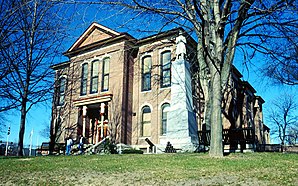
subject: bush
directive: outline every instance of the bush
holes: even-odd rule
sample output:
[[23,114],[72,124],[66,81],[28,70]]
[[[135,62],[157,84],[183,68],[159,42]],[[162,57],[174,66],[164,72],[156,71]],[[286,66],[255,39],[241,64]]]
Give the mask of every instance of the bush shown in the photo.
[[142,150],[134,149],[126,149],[122,151],[122,154],[143,154],[143,151]]
[[111,143],[112,142],[108,139],[106,139],[106,141],[104,143],[104,149],[103,149],[105,154],[117,154],[117,148],[115,144]]

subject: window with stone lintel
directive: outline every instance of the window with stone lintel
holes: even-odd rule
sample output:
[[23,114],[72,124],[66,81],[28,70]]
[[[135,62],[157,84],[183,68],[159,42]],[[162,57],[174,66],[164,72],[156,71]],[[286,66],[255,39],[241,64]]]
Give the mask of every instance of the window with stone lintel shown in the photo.
[[161,108],[161,135],[166,135],[167,131],[167,119],[170,106],[170,104],[168,103],[166,103],[162,105]]
[[87,93],[87,88],[88,72],[88,64],[86,63],[82,65],[82,69],[81,80],[81,88],[80,95],[83,96],[81,95],[86,95]]
[[92,62],[91,69],[91,75],[90,88],[90,92],[91,94],[99,92],[98,91],[98,80],[99,66],[99,62],[100,61],[96,60]]
[[171,85],[171,51],[166,51],[162,53],[161,54],[161,84],[161,88],[170,87]]
[[146,56],[142,58],[142,75],[141,90],[143,91],[147,91],[151,90],[151,74],[152,60],[151,56]]
[[141,125],[142,125],[141,128],[141,136],[146,137],[152,136],[151,135],[151,110],[149,106],[144,106],[142,109],[142,116],[141,120],[142,118]]
[[63,77],[59,79],[59,89],[58,100],[58,104],[59,106],[63,105],[65,101],[65,97],[66,83],[66,79],[67,78]]
[[102,76],[102,92],[110,90],[109,89],[109,70],[110,62],[110,58],[106,57],[108,58],[104,58],[103,61]]

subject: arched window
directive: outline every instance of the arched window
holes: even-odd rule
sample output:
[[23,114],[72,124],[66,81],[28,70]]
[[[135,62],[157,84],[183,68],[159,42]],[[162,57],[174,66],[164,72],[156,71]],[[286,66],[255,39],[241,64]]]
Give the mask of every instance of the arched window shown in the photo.
[[149,106],[144,106],[142,110],[142,118],[141,125],[142,123],[141,130],[141,136],[151,136],[151,110]]
[[59,87],[58,100],[58,104],[59,106],[63,105],[65,101],[65,97],[66,83],[66,79],[67,78],[63,77],[59,79]]
[[86,95],[87,93],[87,87],[88,71],[88,64],[86,63],[82,65],[82,69],[81,80],[81,88],[80,95]]
[[170,51],[166,51],[162,53],[161,54],[161,85],[162,89],[163,87],[167,87],[171,86],[171,53]]
[[110,58],[104,58],[103,61],[102,80],[102,91],[108,91],[109,87],[109,70],[110,62]]
[[99,62],[100,61],[96,60],[92,62],[91,71],[91,76],[90,87],[90,91],[91,95],[93,93],[97,93],[98,91],[98,80],[99,66]]
[[166,135],[167,131],[167,121],[168,113],[170,108],[170,104],[166,103],[162,105],[161,110],[161,133],[162,135]]
[[151,56],[145,56],[142,60],[142,80],[141,89],[142,91],[146,91],[151,90],[151,71],[152,61]]

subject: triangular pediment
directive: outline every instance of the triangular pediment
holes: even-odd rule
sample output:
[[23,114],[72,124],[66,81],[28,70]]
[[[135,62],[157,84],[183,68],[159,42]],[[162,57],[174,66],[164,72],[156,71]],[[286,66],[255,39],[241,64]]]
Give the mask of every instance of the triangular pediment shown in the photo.
[[68,51],[69,52],[80,48],[96,42],[104,40],[120,35],[121,34],[117,32],[104,26],[97,23],[92,23],[86,30],[79,38],[71,47]]

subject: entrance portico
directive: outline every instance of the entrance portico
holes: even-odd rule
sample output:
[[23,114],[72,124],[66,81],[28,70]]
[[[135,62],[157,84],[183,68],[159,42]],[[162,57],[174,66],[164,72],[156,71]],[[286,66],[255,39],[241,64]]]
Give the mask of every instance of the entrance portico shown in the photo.
[[76,134],[81,135],[87,139],[88,143],[95,144],[102,140],[103,139],[108,136],[108,118],[109,112],[108,105],[112,98],[112,95],[104,95],[106,96],[101,96],[89,98],[83,98],[79,100],[74,101],[74,105],[78,107],[79,110],[78,115],[78,129]]

